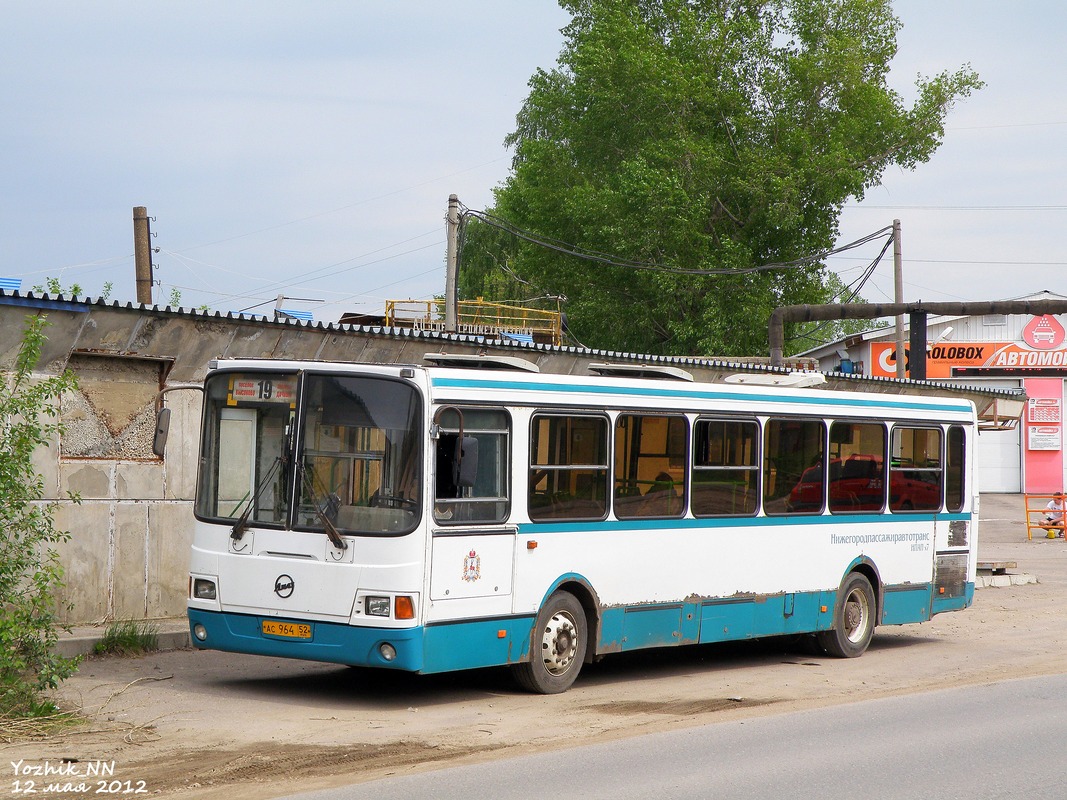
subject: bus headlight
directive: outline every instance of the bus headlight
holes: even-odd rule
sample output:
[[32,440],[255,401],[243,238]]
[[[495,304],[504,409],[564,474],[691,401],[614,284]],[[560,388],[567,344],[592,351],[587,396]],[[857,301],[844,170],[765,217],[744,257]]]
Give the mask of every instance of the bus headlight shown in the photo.
[[193,627],[193,634],[197,640],[202,641],[206,641],[208,634],[206,629],[201,623],[196,623]]
[[193,579],[192,596],[194,599],[207,600],[216,600],[216,586],[214,582],[206,579]]
[[379,650],[381,657],[385,660],[390,662],[396,659],[397,653],[395,647],[388,643],[384,643],[380,645]]
[[367,615],[372,616],[389,617],[391,613],[390,606],[390,598],[386,596],[367,596],[365,599],[365,607]]

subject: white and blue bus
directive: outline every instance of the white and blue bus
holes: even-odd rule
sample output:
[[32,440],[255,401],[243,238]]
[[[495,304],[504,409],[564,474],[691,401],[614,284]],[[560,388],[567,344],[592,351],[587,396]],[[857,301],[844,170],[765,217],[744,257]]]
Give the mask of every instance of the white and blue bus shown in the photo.
[[529,369],[469,368],[429,355],[429,367],[246,359],[214,362],[206,380],[188,608],[193,643],[202,648],[430,673],[510,664],[521,686],[539,693],[566,691],[584,663],[618,651],[784,635],[803,636],[832,656],[853,657],[864,653],[877,626],[920,622],[971,605],[975,582],[978,504],[974,464],[977,428],[973,403],[953,398],[695,382],[678,370],[599,364],[588,377],[538,373]]

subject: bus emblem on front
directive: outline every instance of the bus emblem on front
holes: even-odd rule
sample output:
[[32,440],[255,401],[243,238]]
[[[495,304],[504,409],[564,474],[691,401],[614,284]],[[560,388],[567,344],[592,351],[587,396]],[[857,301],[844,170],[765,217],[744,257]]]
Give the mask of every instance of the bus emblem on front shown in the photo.
[[290,597],[294,591],[295,585],[292,577],[286,574],[282,574],[275,580],[274,590],[277,595],[283,599]]
[[476,551],[472,549],[464,560],[462,579],[467,582],[473,582],[480,579],[480,571],[481,557],[477,555]]

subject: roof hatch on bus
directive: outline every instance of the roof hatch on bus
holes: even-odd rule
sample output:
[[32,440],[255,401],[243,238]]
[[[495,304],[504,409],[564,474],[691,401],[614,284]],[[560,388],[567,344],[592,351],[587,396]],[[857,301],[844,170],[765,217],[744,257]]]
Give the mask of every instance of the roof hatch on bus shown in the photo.
[[680,368],[664,365],[631,364],[611,363],[593,363],[588,366],[589,371],[602,375],[617,377],[626,377],[672,379],[693,382],[695,377],[689,372]]
[[727,383],[798,388],[812,387],[826,383],[826,378],[822,373],[794,371],[785,374],[767,373],[746,374],[740,373],[728,376],[723,380]]
[[540,372],[539,367],[535,364],[522,358],[507,356],[475,354],[426,353],[423,357],[425,361],[441,366],[446,366],[468,368],[481,368],[515,370],[531,372]]

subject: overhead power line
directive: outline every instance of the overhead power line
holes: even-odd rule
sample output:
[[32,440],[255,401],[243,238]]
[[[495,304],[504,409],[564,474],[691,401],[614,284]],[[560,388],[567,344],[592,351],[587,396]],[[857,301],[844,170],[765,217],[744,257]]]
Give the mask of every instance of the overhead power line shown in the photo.
[[849,206],[849,210],[912,210],[935,211],[968,211],[991,212],[1018,211],[1067,211],[1067,205],[992,205],[988,206],[968,205],[886,205],[861,204],[853,206]]
[[459,218],[464,223],[470,218],[474,218],[515,237],[552,251],[588,261],[594,261],[612,267],[666,273],[676,275],[743,275],[771,270],[794,269],[801,267],[808,267],[833,255],[851,250],[892,233],[892,225],[884,227],[855,241],[809,256],[791,261],[777,261],[754,267],[745,267],[738,269],[695,269],[670,266],[648,261],[638,261],[595,251],[573,244],[535,234],[489,212],[463,208]]
[[592,250],[529,232],[500,217],[487,212],[463,208],[461,212],[461,225],[471,218],[476,218],[489,225],[537,246],[580,259],[622,268],[683,275],[740,275],[772,270],[805,267],[822,261],[830,256],[856,248],[892,233],[892,226],[888,226],[847,244],[802,258],[786,262],[775,262],[757,266],[734,269],[700,269],[675,267],[663,264],[625,259],[621,257]]

